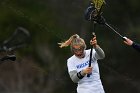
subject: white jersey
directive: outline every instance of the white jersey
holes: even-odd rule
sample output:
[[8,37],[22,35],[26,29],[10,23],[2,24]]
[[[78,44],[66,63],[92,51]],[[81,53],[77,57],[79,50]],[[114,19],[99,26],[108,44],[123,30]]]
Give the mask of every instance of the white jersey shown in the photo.
[[[99,67],[98,66],[97,60],[98,60],[95,56],[95,52],[96,52],[93,48],[92,61],[91,66],[93,67],[92,74],[91,73],[90,77],[86,77],[88,76],[86,75],[81,79],[78,81],[77,92],[80,93],[105,93],[103,88],[102,83],[100,79]],[[74,55],[67,60],[68,71],[70,72],[71,71],[76,70],[78,72],[85,68],[89,66],[90,52],[90,50],[86,50],[84,51],[85,53],[85,57],[80,59],[78,58]]]

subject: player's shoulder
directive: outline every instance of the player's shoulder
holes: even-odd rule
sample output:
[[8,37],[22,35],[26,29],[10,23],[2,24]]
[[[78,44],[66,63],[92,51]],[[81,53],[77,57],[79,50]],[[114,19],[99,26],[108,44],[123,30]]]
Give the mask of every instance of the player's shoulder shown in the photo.
[[75,60],[74,62],[75,58],[75,56],[74,55],[72,56],[71,57],[67,59],[67,65],[71,65],[74,64]]
[[67,62],[69,62],[73,60],[74,60],[75,56],[74,55],[70,57],[67,59]]
[[89,49],[85,50],[87,54],[89,54],[91,50],[92,49]]
[[87,52],[88,52],[92,49],[86,49],[88,50],[84,50]]
[[[89,53],[90,53],[91,49],[87,49],[86,52]],[[94,47],[92,50],[95,51]]]

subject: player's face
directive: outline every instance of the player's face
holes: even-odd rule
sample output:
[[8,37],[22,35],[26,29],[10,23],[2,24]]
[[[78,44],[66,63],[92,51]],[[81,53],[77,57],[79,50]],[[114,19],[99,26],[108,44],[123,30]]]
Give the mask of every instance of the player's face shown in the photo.
[[76,46],[72,46],[74,47],[72,48],[75,56],[77,56],[79,58],[83,58],[85,56],[84,53],[84,47],[78,46],[80,45],[74,45]]

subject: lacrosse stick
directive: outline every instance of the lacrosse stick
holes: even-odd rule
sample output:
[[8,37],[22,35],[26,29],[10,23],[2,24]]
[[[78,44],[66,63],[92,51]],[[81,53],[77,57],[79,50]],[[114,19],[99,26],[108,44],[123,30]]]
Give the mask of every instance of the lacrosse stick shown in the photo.
[[[91,6],[87,8],[87,10],[85,14],[85,16],[86,14],[85,19],[89,21],[93,21],[99,24],[104,25],[109,28],[122,38],[124,41],[125,39],[123,35],[122,35],[107,23],[105,19],[102,15],[101,8],[102,10],[103,4],[106,2],[103,0],[92,0],[94,1],[90,1],[94,3],[94,6],[91,7]],[[91,16],[92,15],[94,16]]]
[[[15,31],[8,39],[4,40],[4,41],[0,46],[0,52],[7,52],[5,53],[10,52],[18,48],[24,47],[27,46],[28,42],[29,44],[30,38],[30,34],[25,28],[19,27],[15,30]],[[16,56],[12,54],[13,55],[7,55],[1,58],[0,57],[0,61],[10,60],[15,61],[16,60]]]
[[[98,18],[99,15],[100,17],[102,7],[104,2],[104,0],[93,0],[95,1],[90,1],[90,3],[87,9],[86,10],[85,15],[85,19],[90,21],[91,27],[91,31],[94,31],[92,33],[94,38],[95,34],[95,28]],[[91,67],[92,55],[93,46],[92,48],[91,46],[90,56],[89,63],[89,67]],[[88,74],[87,77],[90,77],[90,74]]]

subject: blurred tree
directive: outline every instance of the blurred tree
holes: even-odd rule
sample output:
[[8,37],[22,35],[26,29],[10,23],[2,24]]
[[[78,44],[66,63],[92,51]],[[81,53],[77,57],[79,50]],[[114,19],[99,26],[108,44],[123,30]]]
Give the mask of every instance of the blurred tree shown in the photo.
[[[77,33],[85,39],[89,48],[89,42],[91,34],[90,29],[89,22],[85,21],[84,17],[84,13],[86,8],[88,4],[88,1],[74,0],[11,0],[0,0],[0,12],[1,10],[0,19],[0,43],[1,43],[12,34],[17,27],[21,26],[29,30],[31,34],[31,44],[27,47],[17,50],[16,54],[18,58],[16,62],[5,62],[4,64],[0,64],[0,92],[4,93],[12,93],[10,92],[19,93],[58,93],[56,92],[65,93],[76,93],[75,85],[70,79],[67,72],[66,63],[67,58],[71,55],[68,48],[62,50],[58,47],[57,43],[65,40],[73,34]],[[97,26],[96,31],[98,42],[102,47],[106,54],[106,58],[99,63],[101,72],[101,77],[107,93],[130,93],[134,92],[136,93],[140,93],[139,77],[139,62],[136,60],[139,60],[139,53],[129,47],[124,45],[121,39],[113,32],[107,28],[103,26]],[[116,1],[107,0],[105,5],[103,9],[103,15],[106,19],[109,24],[110,24],[118,31],[122,34],[133,39],[138,42],[140,41],[140,27],[139,23],[140,15],[139,11],[140,5],[139,7],[140,0],[114,0]]]

